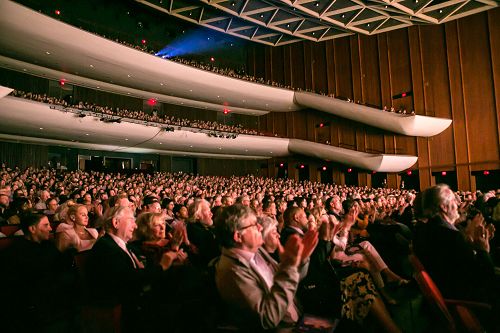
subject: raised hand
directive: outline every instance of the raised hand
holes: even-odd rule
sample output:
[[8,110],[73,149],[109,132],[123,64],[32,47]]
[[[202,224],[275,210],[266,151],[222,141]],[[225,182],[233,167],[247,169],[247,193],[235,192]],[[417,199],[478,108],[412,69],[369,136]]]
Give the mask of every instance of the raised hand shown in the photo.
[[302,254],[304,247],[302,240],[299,235],[291,235],[287,241],[284,247],[280,247],[280,260],[281,264],[288,266],[297,267],[299,266],[301,260]]
[[318,243],[319,240],[318,235],[318,231],[314,230],[308,230],[304,235],[302,239],[303,249],[301,257],[301,262],[303,262],[308,259],[316,247]]

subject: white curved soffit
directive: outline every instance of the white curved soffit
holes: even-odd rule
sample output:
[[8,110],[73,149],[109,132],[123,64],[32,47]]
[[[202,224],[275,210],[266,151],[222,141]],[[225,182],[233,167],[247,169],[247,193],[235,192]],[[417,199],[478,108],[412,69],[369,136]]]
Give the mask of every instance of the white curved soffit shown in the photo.
[[0,52],[5,56],[35,63],[41,66],[83,76],[132,88],[222,105],[229,108],[236,107],[269,111],[285,111],[296,110],[297,106],[293,104],[293,91],[286,89],[279,89],[214,73],[160,58],[82,30],[47,16],[11,1],[0,0]]
[[314,143],[307,141],[296,139],[290,139],[289,148],[289,152],[302,154],[322,159],[329,160],[355,167],[380,172],[399,172],[409,168],[415,164],[418,158],[414,156],[402,155],[371,154],[322,144]]
[[130,152],[137,151],[148,153],[152,152],[166,154],[176,151],[188,156],[201,156],[238,157],[244,159],[261,159],[288,155],[288,139],[276,138],[261,136],[240,135],[235,139],[209,137],[204,133],[178,129],[177,125],[172,133],[155,126],[148,126],[143,123],[134,123],[126,121],[119,123],[111,123],[100,121],[98,117],[89,116],[81,117],[74,113],[51,109],[50,105],[8,96],[0,100],[0,133],[45,139],[65,141],[72,144],[79,143],[86,145],[107,145],[101,149],[108,150]]
[[0,86],[0,99],[11,93],[13,90],[13,89],[2,86]]
[[333,161],[364,169],[385,172],[399,172],[412,166],[418,157],[395,155],[375,155],[302,140],[248,135],[239,135],[234,139],[209,137],[203,133],[176,129],[172,132],[167,132],[155,126],[129,122],[111,123],[104,122],[93,116],[79,117],[76,113],[50,109],[50,105],[13,97],[0,98],[0,133],[0,137],[6,140],[47,144],[62,145],[81,148],[140,153],[174,154],[188,156],[252,159],[262,159],[274,157],[283,157],[295,153]]
[[452,121],[451,119],[437,118],[435,117],[403,115],[384,111],[362,105],[347,102],[342,100],[316,94],[301,92],[295,92],[295,100],[299,105],[316,109],[345,118],[360,122],[371,126],[410,136],[428,137],[436,135],[442,132],[449,127]]
[[[181,98],[127,87],[96,80],[47,68],[26,62],[14,59],[0,55],[0,67],[58,81],[63,78],[69,83],[79,86],[81,86],[96,90],[105,91],[112,93],[125,95],[146,100],[153,98],[162,103],[172,104],[195,108],[221,112],[228,107],[218,104],[210,103],[193,99]],[[270,113],[266,111],[246,108],[232,107],[229,110],[234,113],[248,114],[257,116]]]
[[271,111],[278,112],[296,111],[303,107],[312,107],[316,109],[394,132],[414,136],[432,136],[438,134],[448,127],[452,120],[420,116],[403,116],[387,113],[368,107],[345,102],[341,100],[315,94],[299,92],[254,83],[217,74],[156,57],[76,28],[8,0],[0,0],[0,51],[4,56],[2,61],[13,58],[6,67],[16,66],[16,70],[23,70],[22,64],[14,61],[37,63],[31,67],[55,79],[59,73],[81,84],[99,86],[103,89],[123,94],[132,91],[134,95],[144,97],[149,95],[154,96],[165,102],[215,110],[226,108],[238,113],[258,115]]

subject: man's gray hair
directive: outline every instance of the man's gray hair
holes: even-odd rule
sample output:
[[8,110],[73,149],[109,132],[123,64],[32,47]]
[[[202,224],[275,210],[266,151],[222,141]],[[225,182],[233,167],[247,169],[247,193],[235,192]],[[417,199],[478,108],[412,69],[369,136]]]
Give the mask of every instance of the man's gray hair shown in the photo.
[[415,203],[421,205],[421,209],[416,209],[421,213],[422,217],[427,218],[431,218],[439,215],[442,211],[441,205],[448,206],[454,198],[454,194],[451,190],[448,185],[444,184],[439,184],[424,190],[421,194],[420,199],[420,203]]
[[117,219],[120,218],[129,212],[133,212],[131,208],[126,206],[117,206],[110,208],[106,213],[104,217],[104,222],[103,226],[106,231],[114,230],[113,221],[113,219]]
[[234,204],[236,205],[229,206],[223,209],[221,213],[218,216],[215,221],[215,230],[218,240],[223,247],[228,248],[233,248],[235,244],[233,237],[235,232],[239,230],[241,221],[246,218],[250,216],[254,216],[255,214],[251,208],[240,204]]

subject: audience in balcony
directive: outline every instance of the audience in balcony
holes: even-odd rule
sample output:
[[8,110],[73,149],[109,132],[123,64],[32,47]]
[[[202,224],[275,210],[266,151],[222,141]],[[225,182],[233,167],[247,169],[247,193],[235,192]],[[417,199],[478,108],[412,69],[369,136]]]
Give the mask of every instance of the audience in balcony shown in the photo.
[[11,95],[17,97],[34,100],[38,102],[47,103],[60,106],[73,108],[79,110],[103,114],[102,121],[109,121],[113,119],[125,118],[166,125],[191,128],[195,128],[210,131],[208,136],[227,137],[236,137],[235,134],[260,135],[264,135],[255,130],[244,128],[241,124],[235,125],[229,125],[221,124],[215,121],[190,120],[186,119],[180,119],[173,116],[153,114],[148,114],[142,111],[138,111],[116,108],[112,108],[105,106],[99,106],[91,103],[79,102],[76,104],[71,104],[66,100],[49,97],[45,94],[41,94],[27,93],[20,90],[14,90]]

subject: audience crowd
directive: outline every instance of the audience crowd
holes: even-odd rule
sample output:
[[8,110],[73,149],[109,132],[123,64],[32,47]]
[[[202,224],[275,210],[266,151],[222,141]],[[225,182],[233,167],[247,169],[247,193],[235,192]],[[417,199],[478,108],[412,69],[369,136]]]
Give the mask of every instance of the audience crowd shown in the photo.
[[[32,330],[49,331],[80,330],[79,312],[83,304],[119,306],[124,331],[207,331],[220,325],[233,325],[244,331],[285,330],[298,324],[307,326],[308,312],[317,315],[314,320],[325,326],[333,325],[336,317],[339,331],[357,330],[400,332],[388,309],[399,305],[394,291],[410,284],[411,273],[404,269],[411,242],[415,242],[416,250],[446,296],[484,301],[494,307],[498,305],[498,285],[494,272],[499,263],[499,244],[494,235],[500,219],[500,192],[454,192],[441,185],[419,193],[411,190],[346,186],[250,176],[236,177],[200,176],[182,173],[118,173],[9,168],[3,164],[0,173],[0,222],[2,228],[16,224],[20,231],[3,239],[10,241],[0,252],[0,259],[3,269],[0,282],[7,287],[2,312],[2,321],[7,332]],[[476,269],[463,275],[459,269],[461,257]],[[448,261],[456,266],[445,268],[446,255],[452,256],[460,242],[460,257]],[[433,256],[435,248],[450,247],[439,252],[439,262]],[[462,283],[476,283],[477,288],[463,288]],[[461,274],[445,277],[447,268]],[[481,274],[482,284],[473,281],[474,274]],[[485,326],[492,325],[493,318],[485,317]],[[440,239],[436,228],[444,228]]]
[[210,131],[207,133],[211,136],[217,135],[220,137],[224,137],[228,136],[235,137],[233,134],[264,135],[255,130],[244,128],[241,124],[235,125],[229,125],[221,124],[215,121],[210,121],[181,119],[173,116],[164,115],[160,115],[156,112],[149,114],[143,111],[106,107],[108,106],[100,106],[90,103],[81,101],[75,104],[70,103],[66,100],[48,96],[45,94],[39,94],[14,90],[11,96],[33,100],[39,102],[62,106],[63,107],[69,107],[84,111],[88,111],[110,116],[110,120],[112,117],[133,119],[165,125],[200,129]]

